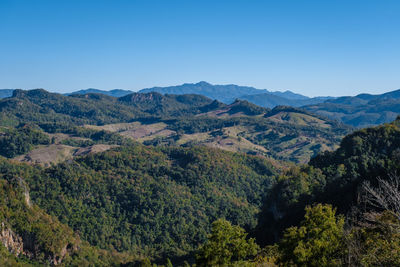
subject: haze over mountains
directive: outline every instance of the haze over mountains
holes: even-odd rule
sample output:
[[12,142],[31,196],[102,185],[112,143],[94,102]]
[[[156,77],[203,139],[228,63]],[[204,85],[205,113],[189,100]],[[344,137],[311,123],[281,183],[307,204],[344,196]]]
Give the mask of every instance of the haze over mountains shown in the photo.
[[[365,94],[360,94],[356,96],[330,97],[309,97],[289,91],[281,92],[278,91],[272,92],[265,89],[257,89],[253,87],[234,85],[235,84],[223,85],[213,85],[203,81],[196,83],[186,83],[181,85],[164,87],[155,87],[139,90],[138,93],[143,93],[156,92],[162,94],[182,95],[187,94],[193,94],[205,96],[211,99],[214,99],[226,104],[231,104],[237,99],[245,100],[262,107],[269,108],[273,108],[277,106],[285,106],[300,107],[310,112],[334,119],[355,127],[362,127],[389,122],[394,120],[400,111],[400,90],[377,95]],[[123,97],[135,92],[121,89],[115,89],[108,91],[90,88],[65,94],[66,95],[83,95],[91,93],[100,94],[116,97]],[[4,89],[0,91],[0,98],[10,97],[14,89]]]

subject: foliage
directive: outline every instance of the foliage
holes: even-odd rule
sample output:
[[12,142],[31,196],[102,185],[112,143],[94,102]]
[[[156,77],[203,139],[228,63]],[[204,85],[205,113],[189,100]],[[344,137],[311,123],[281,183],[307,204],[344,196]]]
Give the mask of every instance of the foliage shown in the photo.
[[61,261],[66,266],[117,266],[122,262],[127,261],[133,257],[117,253],[112,253],[90,246],[86,241],[82,241],[78,235],[69,227],[61,222],[53,216],[47,214],[40,208],[31,202],[29,195],[29,190],[25,180],[20,177],[40,176],[41,169],[35,168],[22,164],[11,163],[4,159],[0,158],[0,205],[0,232],[3,227],[14,232],[18,236],[22,238],[24,254],[17,257],[6,250],[0,242],[0,266],[41,266],[44,264],[49,264],[55,260]]
[[11,158],[28,152],[36,145],[46,145],[50,143],[49,137],[41,131],[31,126],[26,125],[15,129],[13,128],[6,128],[2,134],[0,131],[0,155],[6,157]]
[[344,217],[336,218],[334,209],[329,205],[318,204],[312,207],[306,207],[306,213],[304,218],[299,227],[291,227],[286,230],[282,239],[279,245],[280,255],[279,262],[290,267],[293,263],[297,266],[338,266],[340,262],[342,250],[343,238],[343,233]]
[[315,203],[329,203],[336,207],[341,214],[346,214],[355,206],[359,205],[362,186],[368,180],[373,187],[377,184],[377,177],[387,181],[392,173],[398,173],[400,164],[400,128],[398,127],[400,120],[396,120],[392,123],[381,126],[359,130],[343,138],[340,147],[332,152],[324,152],[311,159],[308,165],[301,167],[296,167],[283,175],[267,194],[262,213],[260,216],[259,235],[264,237],[263,240],[268,242],[275,241],[280,237],[272,234],[281,231],[289,226],[298,224],[303,215],[304,207]]
[[346,243],[347,247],[344,262],[348,266],[400,266],[400,224],[397,218],[390,213],[385,211],[386,212],[366,215],[371,219],[367,223],[363,222],[351,228],[346,235]]
[[0,243],[0,266],[9,267],[21,267],[32,266],[28,263],[22,262],[20,262],[16,256],[12,254]]
[[92,245],[119,251],[129,251],[133,254],[143,254],[158,258],[186,256],[195,251],[199,244],[204,242],[211,222],[219,217],[223,217],[247,229],[254,228],[257,222],[256,217],[262,202],[263,194],[269,186],[276,171],[268,161],[260,157],[237,154],[206,148],[148,148],[141,145],[132,145],[118,148],[104,153],[90,155],[45,169],[3,162],[4,168],[0,171],[6,176],[16,172],[28,182],[33,201],[50,214],[56,216],[61,222],[70,226]]
[[[23,181],[19,176],[20,172],[3,160],[0,160],[0,167],[2,170],[0,177],[0,194],[2,197],[0,200],[0,223],[4,223],[4,227],[11,229],[22,236],[23,241],[31,240],[29,241],[36,245],[28,245],[24,248],[34,255],[37,260],[44,261],[56,257],[62,257],[61,252],[64,247],[75,247],[79,242],[78,237],[74,235],[73,231],[66,226],[61,224],[57,219],[46,214],[38,207],[29,203],[27,188]],[[22,168],[20,171],[27,171]],[[7,171],[3,170],[7,167]]]
[[208,235],[208,239],[205,244],[201,247],[199,252],[196,256],[199,266],[225,265],[235,261],[239,261],[247,259],[249,256],[253,256],[258,252],[259,248],[254,239],[250,239],[246,240],[247,233],[245,233],[245,230],[238,226],[234,226],[229,222],[223,219],[218,219],[212,223],[212,227],[211,234]]

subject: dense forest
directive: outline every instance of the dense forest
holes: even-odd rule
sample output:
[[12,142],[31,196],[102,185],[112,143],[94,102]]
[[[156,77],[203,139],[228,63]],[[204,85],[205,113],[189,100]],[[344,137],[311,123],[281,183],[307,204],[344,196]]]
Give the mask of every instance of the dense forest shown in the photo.
[[[389,124],[358,130],[345,136],[340,143],[335,140],[349,132],[350,128],[300,109],[279,106],[271,111],[240,100],[228,105],[197,95],[180,96],[155,94],[130,94],[120,98],[93,94],[70,96],[51,94],[43,90],[16,91],[12,97],[0,101],[1,116],[0,142],[0,266],[153,266],[400,266],[400,210],[398,200],[400,193],[400,118]],[[281,140],[305,137],[314,147],[323,138],[331,142],[331,149],[315,148],[304,164],[296,164],[296,158],[284,157],[273,149],[285,149]],[[204,134],[215,139],[234,133],[236,139],[242,138],[265,149],[263,154],[240,150],[228,151],[199,142],[181,142],[194,136],[200,140]],[[46,164],[29,159],[61,148],[71,153]],[[155,137],[144,134],[151,124],[154,132],[174,131],[177,135]]]

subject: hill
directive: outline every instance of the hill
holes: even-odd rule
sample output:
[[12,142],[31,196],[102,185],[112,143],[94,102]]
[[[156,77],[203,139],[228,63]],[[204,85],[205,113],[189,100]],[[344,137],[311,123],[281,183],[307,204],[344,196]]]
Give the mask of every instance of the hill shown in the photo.
[[[345,126],[309,113],[305,115],[303,110],[288,109],[287,111],[293,118],[287,119],[268,116],[269,110],[239,99],[232,104],[227,105],[200,95],[164,95],[157,93],[134,93],[119,98],[98,94],[91,94],[66,96],[38,89],[28,91],[18,90],[14,91],[13,97],[0,100],[0,125],[7,126],[16,126],[27,123],[36,124],[44,130],[62,132],[69,129],[73,126],[82,126],[99,130],[108,130],[144,143],[148,145],[161,145],[171,144],[185,146],[202,145],[221,148],[232,151],[237,151],[268,156],[278,159],[292,160],[296,162],[307,162],[310,157],[321,151],[334,149],[341,137],[352,129]],[[59,129],[46,129],[50,127]]]
[[193,116],[178,117],[158,120],[153,122],[138,121],[126,124],[108,124],[101,126],[86,125],[89,129],[106,130],[117,133],[148,145],[164,145],[195,146],[199,145],[218,148],[230,151],[262,155],[281,160],[289,160],[295,162],[306,162],[313,156],[322,151],[335,149],[341,137],[352,129],[332,121],[310,114],[303,110],[287,107],[278,107],[272,110],[263,108],[242,100],[238,100],[230,105],[218,104],[214,102],[208,106],[214,108],[203,110],[207,112],[197,114]]
[[115,97],[121,97],[132,93],[134,92],[129,90],[117,89],[109,90],[109,91],[92,88],[90,88],[86,89],[80,90],[65,94],[66,95],[83,95],[93,93],[98,94],[102,94]]
[[246,100],[260,106],[264,107],[271,108],[282,105],[287,106],[300,107],[306,105],[322,103],[329,99],[333,99],[333,97],[316,97],[312,98],[304,97],[297,97],[287,98],[287,94],[279,94],[276,92],[272,94],[270,93],[266,93],[240,96],[239,98]]
[[394,120],[400,112],[400,90],[390,92],[378,95],[362,94],[352,97],[340,97],[336,99],[327,100],[326,102],[317,104],[309,105],[303,107],[311,112],[325,116],[334,119],[342,121],[344,123],[357,127],[365,127],[389,122]]
[[31,199],[31,193],[33,191],[27,181],[28,178],[39,174],[41,170],[22,164],[11,163],[0,156],[0,192],[1,196],[0,203],[0,266],[53,266],[57,265],[74,266],[89,266],[87,265],[107,266],[123,264],[127,261],[133,261],[140,257],[132,257],[99,249],[90,245],[84,240],[72,229],[67,225],[61,222],[55,217],[48,214]]
[[55,93],[51,93],[41,89],[37,89],[28,91],[20,90],[14,90],[12,98],[0,99],[0,125],[17,125],[20,123],[38,123],[43,122],[74,123],[79,125],[88,124],[100,124],[116,122],[127,122],[138,118],[178,116],[180,111],[183,114],[194,114],[202,112],[196,108],[202,105],[211,104],[213,100],[200,96],[189,95],[185,96],[165,96],[153,93],[139,95],[135,93],[119,98],[108,96],[101,94],[91,94],[67,96]]
[[[31,200],[48,213],[54,216],[80,234],[81,238],[92,245],[110,251],[114,250],[128,252],[132,255],[146,255],[153,258],[164,258],[186,257],[196,249],[205,239],[212,221],[223,216],[234,223],[250,229],[256,226],[256,215],[262,202],[263,194],[269,186],[276,170],[269,161],[260,157],[231,153],[209,148],[155,148],[138,145],[131,145],[112,149],[106,152],[88,155],[44,169],[37,166],[30,167],[2,160],[2,177],[13,177],[14,170],[27,170],[16,173],[29,185]],[[1,212],[0,216],[5,216],[4,220],[10,220],[8,213]],[[59,230],[62,236],[69,237]],[[59,227],[54,225],[55,232]]]

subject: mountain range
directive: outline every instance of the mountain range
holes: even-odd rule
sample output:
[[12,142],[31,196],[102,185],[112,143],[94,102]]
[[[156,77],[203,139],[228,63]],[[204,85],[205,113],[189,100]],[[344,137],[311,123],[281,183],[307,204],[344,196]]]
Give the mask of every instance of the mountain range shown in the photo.
[[382,94],[377,95],[367,94],[360,94],[356,96],[347,96],[334,99],[330,99],[322,103],[304,106],[303,108],[313,113],[319,114],[330,118],[338,120],[346,124],[361,128],[367,126],[376,125],[393,121],[400,114],[400,89]]
[[[235,84],[223,85],[213,85],[206,82],[202,81],[197,83],[186,83],[182,85],[165,87],[154,87],[140,90],[139,92],[143,93],[150,92],[158,92],[164,94],[200,94],[208,97],[212,99],[215,99],[228,104],[232,103],[235,99],[240,98],[244,96],[250,95],[263,94],[273,96],[275,96],[283,101],[286,99],[295,100],[301,100],[308,99],[308,97],[289,91],[281,92],[270,92],[265,89],[257,89],[253,87],[234,85]],[[283,105],[288,103],[281,102],[279,105]],[[267,107],[273,107],[272,105]]]
[[[311,98],[306,96],[289,91],[281,92],[272,92],[265,89],[257,89],[253,87],[233,85],[214,85],[203,81],[196,83],[186,83],[178,86],[160,87],[153,87],[140,90],[138,93],[143,93],[156,92],[165,95],[180,95],[193,94],[205,96],[211,99],[214,99],[226,104],[231,104],[237,99],[246,100],[261,107],[269,108],[273,108],[277,106],[285,106],[300,107],[310,112],[330,118],[355,127],[364,127],[393,121],[397,116],[400,111],[400,90],[390,92],[376,95],[368,94],[360,94],[356,96],[330,97],[315,97]],[[134,93],[133,91],[120,89],[115,89],[108,91],[91,88],[68,93],[64,95],[77,96],[93,93],[116,97],[123,97]],[[4,89],[0,91],[0,98],[10,97],[14,89]]]

